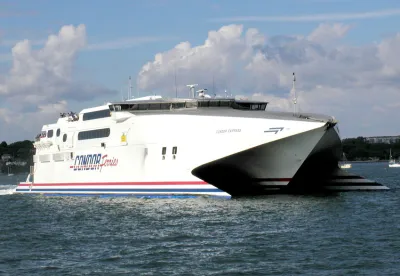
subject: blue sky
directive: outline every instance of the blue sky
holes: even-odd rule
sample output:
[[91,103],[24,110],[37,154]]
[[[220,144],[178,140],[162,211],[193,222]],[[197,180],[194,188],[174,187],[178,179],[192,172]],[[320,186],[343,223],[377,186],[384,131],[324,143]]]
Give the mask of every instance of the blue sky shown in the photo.
[[[75,82],[94,84],[115,94],[119,99],[119,92],[122,88],[126,90],[127,79],[130,74],[135,81],[143,65],[154,60],[155,54],[167,52],[180,42],[189,41],[192,47],[204,44],[209,32],[231,24],[242,24],[245,30],[255,28],[266,37],[299,35],[307,36],[323,24],[343,24],[350,27],[340,40],[339,49],[355,47],[362,49],[396,36],[400,29],[400,1],[383,0],[379,1],[343,0],[290,0],[214,1],[208,0],[196,1],[170,0],[126,1],[76,1],[24,0],[8,1],[0,0],[0,100],[1,98],[1,75],[6,81],[12,64],[11,48],[19,41],[26,39],[31,41],[33,49],[41,49],[50,34],[57,34],[63,26],[84,24],[86,31],[87,46],[79,50],[78,58],[73,64],[72,77]],[[373,125],[372,128],[356,130],[361,135],[373,135],[383,130]],[[97,100],[73,103],[76,109],[96,104]],[[349,135],[359,135],[344,123],[345,132]],[[5,104],[11,97],[9,92],[0,107],[5,109]],[[99,95],[100,100],[111,97],[110,94]],[[156,88],[154,85],[147,85],[148,89]],[[48,101],[64,100],[60,97]]]
[[[181,41],[189,41],[194,45],[203,43],[209,30],[220,28],[224,24],[241,23],[248,27],[254,27],[271,36],[276,35],[306,34],[313,30],[321,21],[289,22],[245,22],[241,21],[213,22],[208,19],[224,17],[253,16],[291,16],[342,13],[358,13],[394,9],[400,9],[400,1],[322,0],[292,0],[212,1],[166,0],[132,1],[121,0],[115,1],[84,1],[72,0],[68,1],[32,0],[18,1],[0,1],[3,13],[11,16],[0,16],[0,26],[4,34],[3,40],[17,41],[27,38],[34,40],[43,40],[51,33],[56,33],[64,25],[72,24],[77,25],[82,23],[86,25],[89,43],[97,43],[129,38],[155,37],[160,41],[139,44],[125,49],[116,48],[105,51],[81,52],[78,63],[81,69],[76,73],[81,78],[95,82],[113,89],[119,90],[125,83],[128,75],[136,76],[142,65],[153,58],[154,54],[171,48]],[[400,15],[380,18],[348,20],[333,20],[333,22],[342,21],[355,24],[356,28],[346,39],[348,43],[357,44],[368,43],[396,33],[400,24]],[[9,45],[0,48],[3,54],[11,50]]]

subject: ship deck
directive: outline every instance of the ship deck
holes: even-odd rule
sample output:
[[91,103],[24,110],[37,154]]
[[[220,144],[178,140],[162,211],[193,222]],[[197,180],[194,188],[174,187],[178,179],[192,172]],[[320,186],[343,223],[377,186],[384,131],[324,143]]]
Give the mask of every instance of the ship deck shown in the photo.
[[298,113],[278,111],[271,111],[266,109],[268,102],[262,101],[253,101],[229,99],[158,99],[156,100],[132,101],[119,102],[109,103],[110,110],[115,112],[122,111],[127,111],[137,116],[154,115],[166,114],[171,115],[181,115],[234,117],[267,119],[286,120],[324,122],[336,122],[335,118],[327,115],[310,113]]

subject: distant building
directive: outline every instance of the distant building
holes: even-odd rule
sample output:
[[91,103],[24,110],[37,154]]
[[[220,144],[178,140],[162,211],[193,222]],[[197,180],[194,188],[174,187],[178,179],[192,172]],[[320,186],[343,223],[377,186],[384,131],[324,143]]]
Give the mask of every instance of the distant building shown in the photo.
[[365,137],[365,141],[369,142],[370,143],[383,143],[390,144],[395,143],[400,141],[400,135],[398,136],[381,136]]
[[4,154],[1,156],[1,160],[4,162],[8,161],[13,158],[12,157],[10,154],[9,154]]

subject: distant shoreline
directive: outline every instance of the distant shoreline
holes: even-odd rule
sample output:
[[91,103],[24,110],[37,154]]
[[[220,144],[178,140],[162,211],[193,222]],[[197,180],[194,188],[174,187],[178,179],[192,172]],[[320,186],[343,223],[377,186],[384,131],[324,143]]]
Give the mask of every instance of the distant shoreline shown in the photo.
[[340,161],[342,162],[357,163],[387,163],[390,161],[388,160],[367,160],[365,161]]

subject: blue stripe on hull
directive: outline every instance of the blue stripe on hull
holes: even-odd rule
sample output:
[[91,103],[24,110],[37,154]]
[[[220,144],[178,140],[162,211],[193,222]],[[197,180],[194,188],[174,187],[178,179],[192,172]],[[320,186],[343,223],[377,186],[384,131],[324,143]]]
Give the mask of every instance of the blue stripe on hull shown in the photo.
[[[32,190],[26,189],[16,189],[16,193],[20,193],[34,195],[40,194],[48,196],[78,196],[85,197],[89,196],[94,197],[124,197],[147,198],[194,198],[201,197],[222,198],[229,199],[232,197],[226,194],[225,192],[219,189],[92,189],[88,188],[76,189],[37,189],[33,188]],[[207,194],[210,193],[221,193],[221,195],[215,194]],[[139,192],[146,192],[143,194]],[[184,193],[191,193],[189,194],[182,194]]]
[[179,199],[196,198],[203,197],[223,199],[231,199],[231,196],[225,195],[217,195],[201,194],[197,195],[183,194],[130,194],[111,194],[91,193],[87,194],[83,193],[78,194],[72,193],[56,193],[40,192],[36,191],[34,192],[24,191],[23,194],[33,195],[32,196],[40,194],[46,196],[60,196],[67,197],[65,196],[82,197],[97,197],[104,198],[123,197],[146,198],[150,199],[157,198],[164,199],[168,198],[173,199]]

